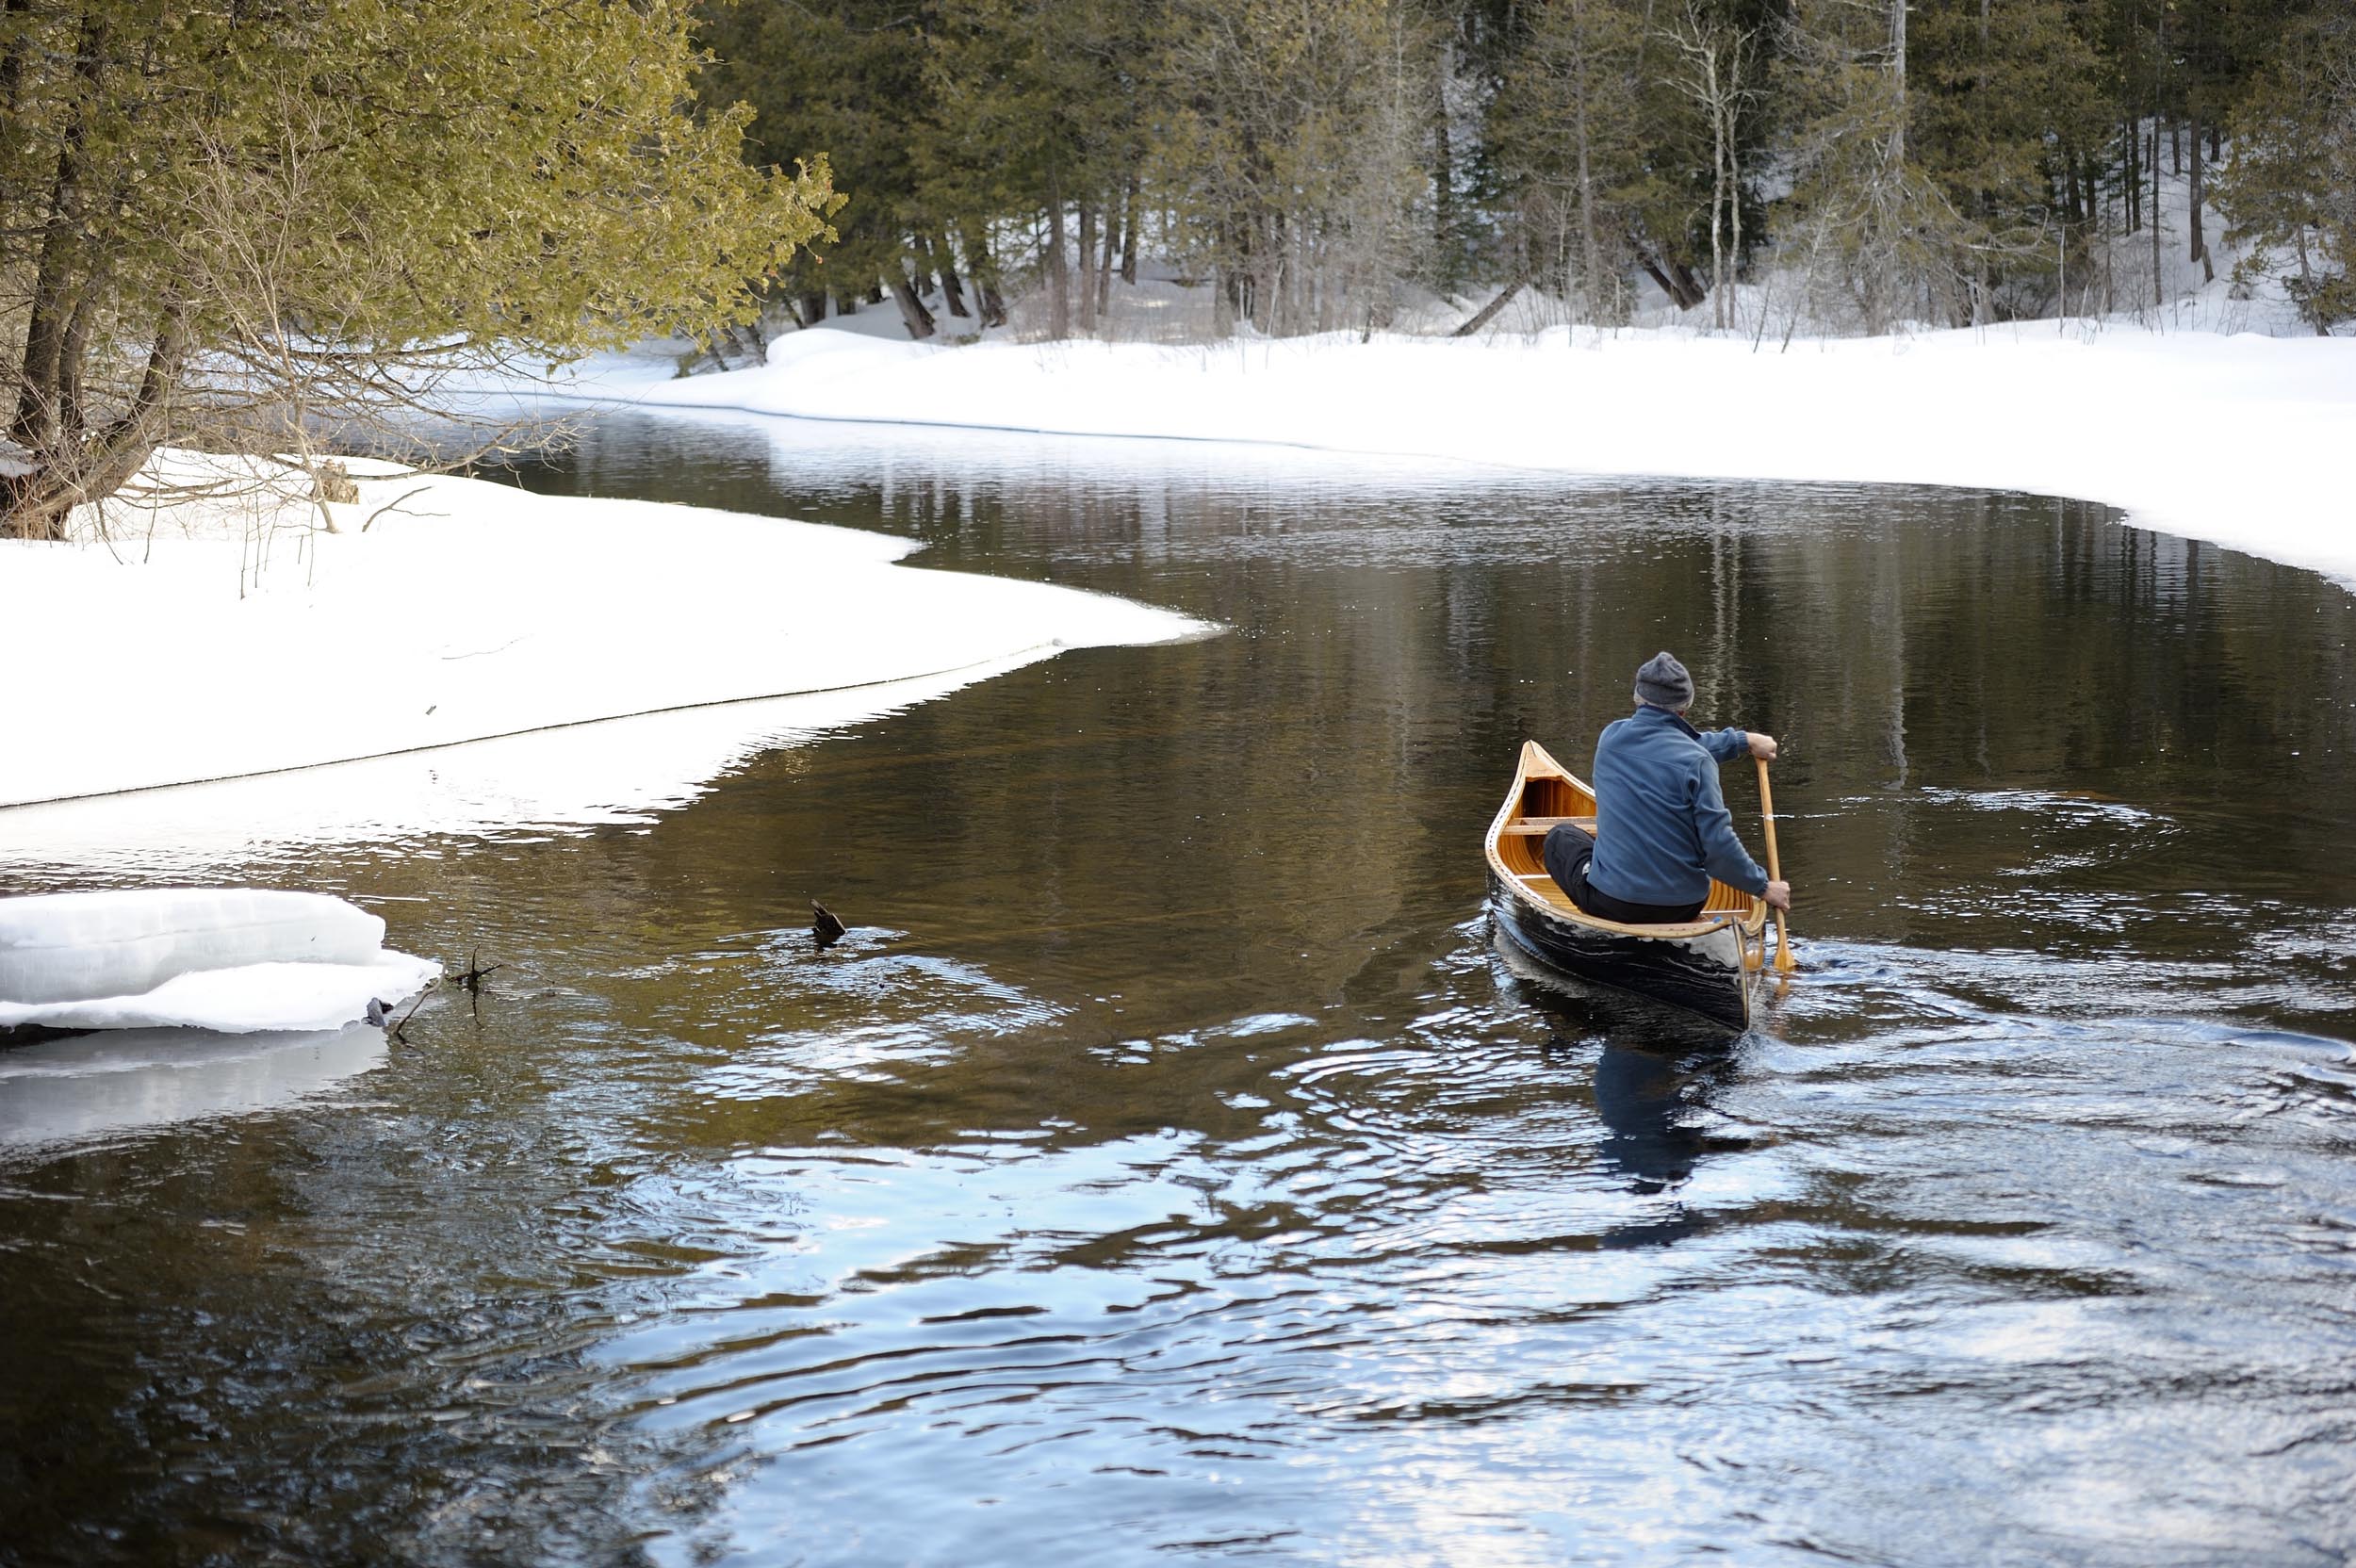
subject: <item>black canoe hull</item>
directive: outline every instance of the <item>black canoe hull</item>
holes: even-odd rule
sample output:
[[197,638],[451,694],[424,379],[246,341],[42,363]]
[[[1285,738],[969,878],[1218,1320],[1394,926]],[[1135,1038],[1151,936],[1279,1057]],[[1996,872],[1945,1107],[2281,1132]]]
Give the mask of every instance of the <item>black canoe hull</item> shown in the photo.
[[1490,908],[1497,924],[1519,949],[1546,965],[1581,979],[1610,986],[1681,1008],[1734,1033],[1749,1028],[1755,977],[1742,967],[1740,947],[1730,929],[1695,939],[1654,939],[1607,931],[1549,914],[1491,877]]

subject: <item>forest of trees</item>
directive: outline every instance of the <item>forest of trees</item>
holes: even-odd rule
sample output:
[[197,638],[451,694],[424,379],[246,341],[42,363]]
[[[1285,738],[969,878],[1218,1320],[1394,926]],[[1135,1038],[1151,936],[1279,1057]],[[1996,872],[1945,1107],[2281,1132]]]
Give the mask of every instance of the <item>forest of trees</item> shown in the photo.
[[[1035,301],[1043,335],[1096,331],[1116,277],[1135,281],[1140,251],[1215,288],[1215,329],[1284,334],[1382,328],[1412,290],[1454,297],[1538,286],[1591,322],[1625,321],[1644,286],[1724,327],[1736,281],[1772,269],[1794,296],[1788,313],[1826,330],[1880,331],[1908,319],[1960,324],[2158,303],[2163,243],[2217,274],[2213,205],[2319,330],[2356,313],[2346,264],[2356,252],[2356,8],[2340,0],[712,0],[703,15],[717,102],[749,102],[757,160],[826,153],[848,197],[838,245],[792,268],[777,297],[800,320],[894,299],[912,336],[937,330],[927,299],[976,325],[1002,320],[1017,289]],[[2150,266],[2122,269],[2127,236],[2150,236]]]
[[0,531],[55,538],[79,502],[109,494],[165,443],[308,463],[319,432],[399,429],[457,368],[556,360],[666,333],[722,337],[763,310],[811,318],[892,301],[916,337],[945,314],[1050,337],[1099,333],[1148,261],[1201,305],[1203,334],[1366,332],[1533,288],[1580,320],[1617,324],[1661,297],[1714,327],[1764,327],[1742,290],[1779,289],[1784,319],[1831,333],[2109,311],[2159,302],[2170,270],[2261,267],[2318,332],[2356,313],[2356,4],[2331,0],[0,0]]

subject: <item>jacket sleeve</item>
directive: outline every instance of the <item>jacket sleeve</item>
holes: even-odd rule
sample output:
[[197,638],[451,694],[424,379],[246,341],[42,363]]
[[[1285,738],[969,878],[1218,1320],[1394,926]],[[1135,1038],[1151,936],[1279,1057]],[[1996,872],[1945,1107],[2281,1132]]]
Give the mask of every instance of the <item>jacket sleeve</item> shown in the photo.
[[1730,812],[1724,803],[1715,770],[1706,767],[1697,770],[1693,803],[1693,819],[1707,870],[1717,879],[1754,895],[1763,894],[1769,880],[1765,870],[1750,858],[1733,828]]
[[1700,734],[1702,744],[1719,763],[1732,761],[1748,754],[1748,732],[1739,727],[1727,727]]

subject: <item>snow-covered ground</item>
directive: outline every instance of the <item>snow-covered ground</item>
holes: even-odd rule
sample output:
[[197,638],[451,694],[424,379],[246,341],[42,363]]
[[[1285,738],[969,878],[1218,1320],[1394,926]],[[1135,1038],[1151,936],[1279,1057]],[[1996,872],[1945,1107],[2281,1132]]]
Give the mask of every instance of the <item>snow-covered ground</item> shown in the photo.
[[[109,509],[110,546],[0,545],[0,616],[22,647],[44,649],[41,678],[15,682],[9,700],[12,743],[0,750],[0,807],[253,775],[638,714],[794,694],[865,692],[883,709],[1069,647],[1170,640],[1203,629],[1169,612],[1066,588],[898,566],[908,542],[850,531],[700,509],[605,499],[553,499],[478,480],[362,478],[360,504],[334,508],[339,532],[321,531],[315,507],[221,500],[142,513],[120,502]],[[672,769],[617,784],[618,800],[563,803],[626,810],[683,782]],[[732,747],[695,727],[698,763]],[[774,713],[733,718],[722,728],[777,729]],[[0,812],[0,840],[24,825]]]
[[1134,286],[1116,282],[1095,337],[1043,344],[1044,301],[1015,299],[1009,327],[983,334],[931,295],[941,335],[914,344],[889,302],[773,339],[766,366],[680,377],[680,346],[593,361],[558,375],[559,399],[903,424],[1262,443],[1602,475],[1931,483],[2070,496],[2119,506],[2133,524],[2310,567],[2356,587],[2356,511],[2349,452],[2356,448],[2356,336],[2316,337],[2282,286],[2294,264],[2236,249],[2214,205],[2203,208],[2213,269],[2187,255],[2188,173],[2162,174],[2157,227],[2111,234],[2066,282],[2070,319],[1854,337],[1796,318],[1805,290],[1767,253],[1728,301],[1733,331],[1711,334],[1711,304],[1681,312],[1647,283],[1635,300],[1632,327],[1572,325],[1573,305],[1536,287],[1520,292],[1476,338],[1448,337],[1489,296],[1402,298],[1388,334],[1219,340],[1209,286],[1148,264]]
[[617,358],[584,365],[566,384],[567,396],[644,407],[728,409],[817,418],[1296,445],[1343,451],[1415,454],[1573,473],[1942,484],[2071,496],[2119,506],[2135,525],[2233,547],[2356,583],[2356,339],[2254,335],[2050,321],[1882,338],[1795,339],[1563,327],[1483,340],[1349,335],[1195,347],[1143,344],[991,342],[945,348],[819,327],[776,339],[763,368],[674,379],[667,364]]

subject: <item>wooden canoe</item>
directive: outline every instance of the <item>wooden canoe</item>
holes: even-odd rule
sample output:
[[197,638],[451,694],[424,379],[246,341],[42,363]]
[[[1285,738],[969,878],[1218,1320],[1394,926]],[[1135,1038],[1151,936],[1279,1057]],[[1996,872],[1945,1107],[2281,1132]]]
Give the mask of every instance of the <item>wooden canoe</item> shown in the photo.
[[1592,791],[1534,742],[1525,742],[1512,787],[1485,837],[1493,918],[1514,946],[1555,969],[1678,1006],[1736,1032],[1750,1027],[1756,978],[1765,964],[1765,902],[1714,879],[1703,909],[1693,922],[1672,924],[1628,924],[1605,920],[1579,910],[1546,872],[1541,849],[1546,832],[1564,820],[1595,833],[1595,803]]

